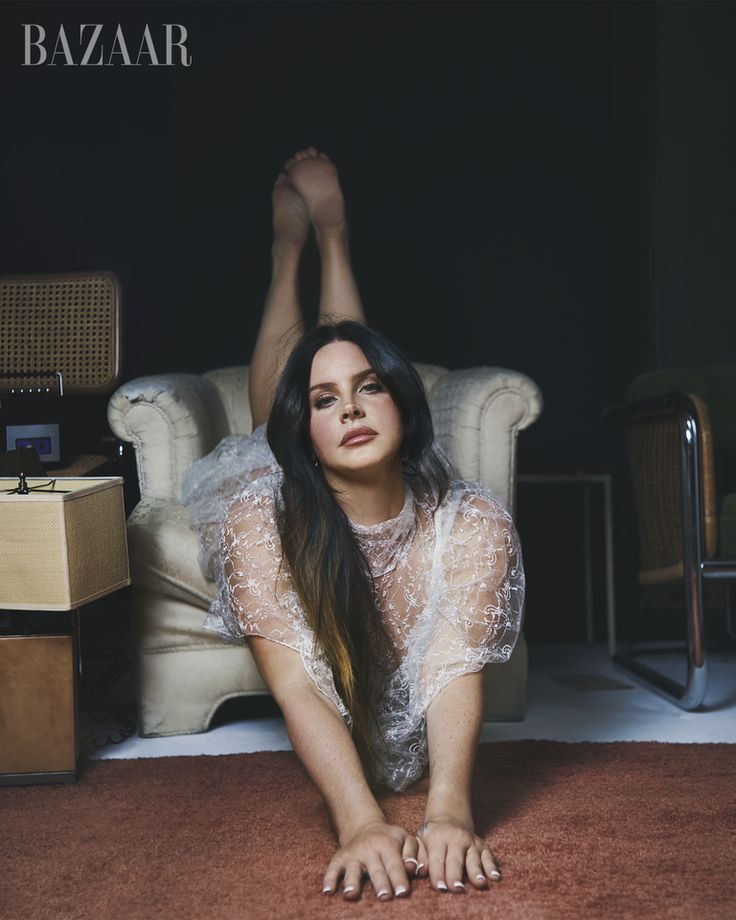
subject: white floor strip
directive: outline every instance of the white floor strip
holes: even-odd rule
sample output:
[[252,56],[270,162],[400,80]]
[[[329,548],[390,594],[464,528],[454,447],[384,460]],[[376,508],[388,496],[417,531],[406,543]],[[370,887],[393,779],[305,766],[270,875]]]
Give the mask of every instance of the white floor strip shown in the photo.
[[[736,655],[715,654],[710,656],[708,690],[702,711],[688,713],[636,684],[631,678],[614,667],[603,645],[532,645],[529,649],[530,666],[527,715],[523,721],[511,723],[491,722],[483,724],[481,742],[515,740],[604,741],[646,741],[706,743],[713,742],[736,743]],[[281,717],[250,716],[218,726],[205,733],[161,738],[143,738],[133,735],[120,743],[92,749],[87,744],[88,757],[118,759],[191,755],[216,755],[267,750],[289,750],[291,746]],[[108,731],[115,738],[115,724],[100,726],[82,717],[81,736],[103,740]],[[683,670],[681,657],[674,657],[667,662],[657,659],[660,667],[680,679]]]

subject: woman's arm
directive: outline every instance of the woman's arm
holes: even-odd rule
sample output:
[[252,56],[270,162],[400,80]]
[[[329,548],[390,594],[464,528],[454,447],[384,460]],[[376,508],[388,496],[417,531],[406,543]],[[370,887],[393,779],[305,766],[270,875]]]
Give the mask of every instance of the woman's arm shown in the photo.
[[434,888],[462,892],[464,872],[475,887],[485,887],[487,877],[500,878],[492,853],[483,840],[475,835],[471,806],[472,776],[482,720],[483,700],[483,670],[459,676],[442,689],[433,700],[427,709],[427,731],[430,772],[430,785],[425,812],[425,823],[422,833],[423,844],[420,848],[420,860],[428,862],[430,879]]
[[484,486],[464,486],[443,550],[443,571],[446,587],[442,603],[443,615],[438,617],[429,647],[424,650],[420,685],[427,698],[427,734],[430,768],[430,785],[419,859],[429,858],[431,883],[440,889],[462,891],[464,872],[473,886],[484,887],[489,879],[501,878],[492,853],[483,840],[475,836],[471,810],[471,787],[474,761],[482,722],[484,663],[508,660],[520,631],[524,590],[524,579],[519,541],[510,515]]
[[[418,847],[416,839],[401,828],[387,822],[367,783],[357,751],[344,721],[334,704],[318,690],[307,673],[297,652],[265,638],[250,636],[249,645],[264,680],[282,711],[290,740],[297,755],[324,798],[337,833],[340,848],[331,861],[323,881],[323,889],[331,893],[337,890],[340,877],[344,874],[344,894],[354,898],[360,895],[363,873],[367,872],[378,896],[391,897],[409,892],[407,870],[416,860]],[[401,858],[410,860],[406,867]]]

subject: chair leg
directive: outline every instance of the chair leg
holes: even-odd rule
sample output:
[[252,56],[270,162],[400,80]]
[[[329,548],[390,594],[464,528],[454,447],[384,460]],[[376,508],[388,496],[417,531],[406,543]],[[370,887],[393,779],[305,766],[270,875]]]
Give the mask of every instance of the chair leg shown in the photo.
[[704,625],[703,584],[699,572],[691,570],[685,573],[686,608],[687,616],[687,677],[684,686],[636,659],[637,647],[631,645],[623,652],[616,651],[612,656],[612,661],[617,668],[625,672],[636,682],[685,711],[698,710],[706,695],[708,667]]

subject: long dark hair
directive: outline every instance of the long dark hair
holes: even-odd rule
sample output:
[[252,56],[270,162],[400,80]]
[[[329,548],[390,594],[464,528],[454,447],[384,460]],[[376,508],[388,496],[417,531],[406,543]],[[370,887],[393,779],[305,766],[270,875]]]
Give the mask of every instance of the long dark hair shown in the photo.
[[302,337],[292,350],[279,380],[267,428],[268,442],[283,472],[281,502],[277,504],[276,518],[283,552],[296,590],[315,637],[315,645],[322,650],[333,672],[336,688],[353,719],[353,738],[369,783],[375,786],[374,730],[376,726],[375,706],[382,681],[391,673],[379,674],[376,661],[394,659],[394,650],[374,601],[371,573],[347,518],[320,468],[314,465],[314,454],[309,433],[311,410],[308,390],[313,359],[319,348],[341,340],[358,346],[396,404],[402,420],[404,432],[402,451],[404,475],[416,492],[436,496],[438,506],[449,488],[449,467],[435,446],[431,414],[421,379],[409,359],[383,335],[358,322],[344,321],[319,326]]

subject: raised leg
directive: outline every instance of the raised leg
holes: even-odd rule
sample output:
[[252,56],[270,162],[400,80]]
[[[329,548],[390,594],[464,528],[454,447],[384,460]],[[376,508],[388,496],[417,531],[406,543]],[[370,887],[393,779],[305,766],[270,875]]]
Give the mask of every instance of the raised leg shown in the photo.
[[274,239],[272,250],[272,276],[254,349],[249,368],[249,398],[254,429],[268,419],[278,378],[291,350],[305,330],[299,301],[298,278],[299,259],[308,235],[310,219],[305,203],[286,174],[282,172],[276,180],[272,194]]
[[366,319],[360,296],[353,273],[348,246],[348,227],[343,196],[335,166],[325,153],[319,153],[313,146],[294,155],[285,165],[285,169],[293,185],[299,192],[305,204],[314,229],[321,260],[321,286],[318,323],[332,322],[345,319],[366,323]]

